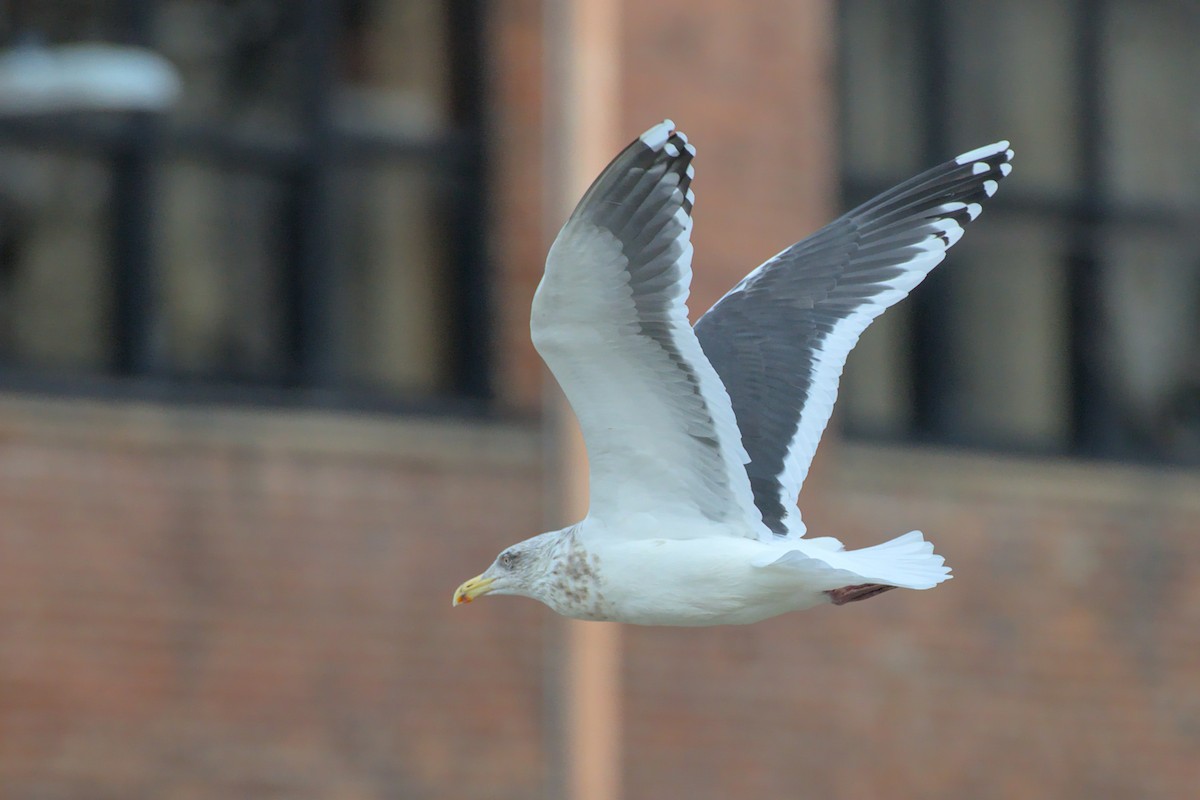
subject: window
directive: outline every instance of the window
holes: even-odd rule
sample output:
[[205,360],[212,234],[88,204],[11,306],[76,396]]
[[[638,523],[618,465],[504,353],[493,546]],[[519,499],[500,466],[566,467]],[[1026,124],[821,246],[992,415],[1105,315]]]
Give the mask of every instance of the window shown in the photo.
[[843,174],[846,205],[855,204],[903,177],[987,142],[1009,137],[1016,152],[1013,175],[987,207],[981,221],[913,296],[870,328],[847,366],[842,417],[850,433],[953,444],[1190,464],[1200,464],[1200,190],[1200,150],[1194,144],[1200,125],[1200,7],[1184,2],[1025,0],[1002,4],[940,0],[843,0],[841,10]]
[[35,37],[50,45],[96,40],[149,47],[171,60],[183,80],[180,99],[165,113],[76,110],[0,116],[0,373],[9,387],[51,379],[72,387],[112,375],[186,395],[222,386],[238,396],[266,395],[337,402],[391,398],[489,397],[482,182],[481,4],[472,0],[437,3],[374,0],[254,0],[79,3],[19,3],[3,21],[10,46]]

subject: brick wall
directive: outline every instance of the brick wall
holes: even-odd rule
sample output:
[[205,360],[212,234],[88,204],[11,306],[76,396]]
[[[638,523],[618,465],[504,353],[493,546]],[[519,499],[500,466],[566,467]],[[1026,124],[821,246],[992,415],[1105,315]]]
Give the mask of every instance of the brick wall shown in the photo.
[[[172,409],[2,398],[0,412],[0,792],[3,798],[460,797],[558,797],[559,623],[535,603],[502,597],[451,610],[451,588],[487,563],[499,547],[541,527],[540,437],[521,427],[203,409]],[[932,592],[896,592],[850,607],[818,609],[739,629],[624,629],[625,797],[762,797],[1183,798],[1200,782],[1200,475],[1094,465],[1024,461],[842,445],[814,476],[804,503],[809,526],[857,547],[921,526],[955,568],[956,579]]]
[[452,588],[490,562],[498,545],[541,529],[539,446],[533,431],[510,427],[6,399],[0,401],[0,792],[3,798],[396,797],[526,797],[542,795],[545,776],[543,610],[530,604],[487,604],[450,611]]
[[543,368],[529,338],[529,308],[542,272],[549,240],[545,231],[544,206],[546,145],[544,139],[545,32],[543,25],[544,10],[542,0],[504,0],[488,5],[490,29],[489,121],[492,134],[489,143],[491,204],[489,208],[490,256],[496,277],[492,286],[493,339],[492,354],[497,363],[499,400],[503,405],[531,412],[538,408],[542,392]]

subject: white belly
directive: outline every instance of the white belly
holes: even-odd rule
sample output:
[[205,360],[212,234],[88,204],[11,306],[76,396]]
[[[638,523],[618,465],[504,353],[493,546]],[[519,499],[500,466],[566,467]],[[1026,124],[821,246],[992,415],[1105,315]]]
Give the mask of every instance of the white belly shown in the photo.
[[597,583],[596,605],[583,613],[562,612],[572,616],[647,625],[696,626],[751,623],[789,611],[798,610],[828,602],[822,588],[805,587],[793,572],[758,568],[751,563],[772,552],[787,548],[748,539],[720,537],[697,539],[592,540],[586,546],[595,558]]

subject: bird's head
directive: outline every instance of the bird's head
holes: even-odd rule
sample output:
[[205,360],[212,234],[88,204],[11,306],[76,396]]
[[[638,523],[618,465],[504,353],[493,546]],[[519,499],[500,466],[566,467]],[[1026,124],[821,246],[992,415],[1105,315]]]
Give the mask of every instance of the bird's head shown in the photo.
[[453,606],[468,603],[486,594],[502,594],[526,596],[535,599],[541,599],[539,589],[547,575],[553,555],[554,547],[560,532],[556,531],[533,537],[504,549],[484,572],[460,585],[453,595]]

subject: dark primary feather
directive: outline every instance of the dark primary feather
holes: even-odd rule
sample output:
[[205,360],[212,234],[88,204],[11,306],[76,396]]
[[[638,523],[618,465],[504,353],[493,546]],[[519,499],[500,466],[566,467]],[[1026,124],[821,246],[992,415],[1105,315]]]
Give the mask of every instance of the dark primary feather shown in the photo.
[[[978,213],[978,206],[1008,171],[1011,154],[1005,142],[996,152],[961,163],[950,161],[925,172],[872,199],[769,260],[724,297],[698,321],[694,329],[704,351],[728,391],[750,461],[746,466],[755,502],[767,527],[779,536],[790,533],[785,519],[794,513],[799,484],[790,485],[782,478],[789,458],[811,458],[812,453],[793,452],[814,447],[829,417],[804,419],[806,442],[795,441],[802,414],[816,392],[824,392],[831,406],[846,354],[870,320],[904,296],[887,283],[913,272],[908,282],[914,285],[937,263],[919,265],[932,243],[946,248],[958,240],[946,231],[967,225]],[[843,331],[852,335],[847,347],[828,341],[829,334],[844,320]],[[831,350],[819,374],[815,370],[823,346]]]

